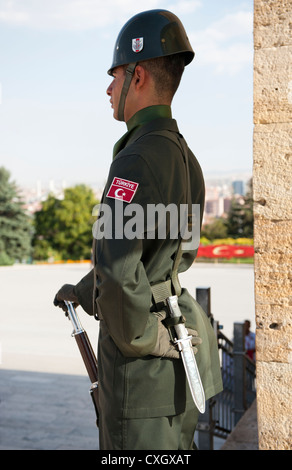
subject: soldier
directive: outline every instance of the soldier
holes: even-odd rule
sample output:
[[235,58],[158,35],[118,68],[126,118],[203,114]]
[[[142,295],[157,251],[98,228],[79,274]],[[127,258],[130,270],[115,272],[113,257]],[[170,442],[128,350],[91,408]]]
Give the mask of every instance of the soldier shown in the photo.
[[[150,10],[136,15],[125,24],[116,41],[112,64],[108,72],[113,78],[107,90],[115,119],[127,122],[127,132],[114,146],[114,156],[102,200],[112,215],[111,236],[100,236],[98,231],[94,243],[94,268],[76,286],[65,284],[56,295],[54,303],[64,308],[63,300],[70,300],[82,306],[85,311],[100,320],[98,351],[100,410],[100,449],[107,450],[135,449],[188,450],[194,448],[194,434],[198,418],[198,411],[191,397],[182,361],[164,322],[166,315],[165,298],[173,294],[178,295],[183,320],[193,339],[194,349],[207,400],[222,390],[222,385],[216,338],[208,318],[198,304],[179,283],[178,273],[185,271],[193,264],[198,247],[183,248],[181,237],[170,237],[170,222],[166,223],[165,237],[158,237],[158,223],[153,224],[151,232],[144,224],[144,232],[135,237],[126,236],[114,222],[120,217],[122,228],[126,228],[132,208],[142,208],[145,215],[150,205],[162,204],[164,208],[171,204],[178,208],[184,204],[201,205],[197,227],[200,231],[204,205],[205,187],[200,165],[186,144],[172,115],[171,104],[185,67],[192,61],[194,54],[182,24],[174,14],[165,10]],[[121,210],[128,214],[121,218]]]

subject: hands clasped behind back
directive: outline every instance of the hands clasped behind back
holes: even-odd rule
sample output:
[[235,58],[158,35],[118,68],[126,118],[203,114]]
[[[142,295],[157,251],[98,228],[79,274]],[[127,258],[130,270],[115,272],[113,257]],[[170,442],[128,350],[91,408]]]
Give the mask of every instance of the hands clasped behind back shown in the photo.
[[[180,354],[177,346],[171,339],[170,334],[167,327],[162,323],[166,318],[166,312],[162,310],[163,311],[156,312],[155,315],[157,317],[158,325],[158,332],[156,344],[151,354],[155,356],[161,357],[176,358],[180,358]],[[188,334],[192,337],[191,340],[194,353],[195,355],[198,351],[197,346],[203,342],[195,329],[187,328]]]
[[[158,332],[156,344],[151,354],[158,357],[163,357],[179,359],[180,355],[177,345],[172,340],[168,328],[162,323],[166,318],[166,313],[164,310],[154,313],[157,318],[158,326]],[[64,284],[57,293],[53,301],[54,305],[61,308],[65,312],[67,312],[67,307],[64,301],[66,300],[72,302],[75,309],[80,304],[75,293],[75,286],[71,284]],[[197,346],[203,343],[197,331],[191,328],[186,328],[191,339],[194,355],[198,352]]]

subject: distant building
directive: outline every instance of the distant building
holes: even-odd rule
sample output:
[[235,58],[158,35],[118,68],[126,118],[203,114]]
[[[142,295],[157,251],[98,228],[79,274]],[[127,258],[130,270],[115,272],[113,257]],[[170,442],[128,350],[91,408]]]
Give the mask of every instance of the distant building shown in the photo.
[[233,181],[232,184],[233,194],[236,195],[241,195],[243,196],[245,192],[244,187],[244,182],[241,180],[235,180],[237,181]]

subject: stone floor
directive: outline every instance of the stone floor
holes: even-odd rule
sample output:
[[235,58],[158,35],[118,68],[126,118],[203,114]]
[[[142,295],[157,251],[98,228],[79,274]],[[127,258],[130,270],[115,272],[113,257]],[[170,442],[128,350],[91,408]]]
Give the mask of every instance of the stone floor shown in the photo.
[[[12,370],[0,370],[0,450],[98,450],[98,430],[95,424],[95,414],[89,392],[90,384],[89,379],[85,376],[32,372]],[[215,450],[258,450],[257,435],[256,404],[254,403],[239,422],[234,430],[220,449],[215,447]]]

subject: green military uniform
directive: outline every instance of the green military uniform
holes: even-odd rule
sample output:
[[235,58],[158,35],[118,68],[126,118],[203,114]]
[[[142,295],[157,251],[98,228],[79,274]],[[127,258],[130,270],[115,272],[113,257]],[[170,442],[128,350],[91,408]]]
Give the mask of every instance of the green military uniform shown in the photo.
[[[148,426],[155,418],[161,423],[166,419],[178,420],[183,416],[188,416],[194,431],[197,413],[189,389],[181,359],[155,357],[151,354],[157,340],[157,311],[162,306],[153,298],[153,286],[171,279],[179,240],[170,238],[169,232],[164,239],[148,237],[144,232],[144,237],[129,239],[125,237],[117,239],[113,221],[113,239],[104,237],[96,240],[95,253],[96,268],[78,283],[75,289],[80,303],[88,313],[93,313],[90,300],[92,291],[96,291],[96,311],[101,320],[98,348],[101,420],[100,429],[100,446],[105,449],[127,449],[131,448],[156,449],[161,445],[168,449],[174,449],[171,436],[167,434],[172,427],[162,425],[163,440],[159,440],[156,431],[145,434],[143,426]],[[115,177],[138,184],[132,202],[120,202],[122,209],[138,204],[146,213],[148,204],[178,205],[186,203],[186,174],[178,127],[168,106],[152,106],[139,111],[127,123],[128,133],[115,145],[114,156],[102,202],[110,207],[114,222],[116,216],[117,200],[107,196]],[[221,391],[222,385],[216,338],[207,316],[183,286],[179,294],[179,304],[187,326],[196,330],[203,342],[198,347],[196,357],[207,399]],[[188,148],[188,156],[192,204],[200,204],[202,218],[204,203],[204,182],[200,165]],[[192,264],[196,255],[196,250],[183,251],[177,272],[185,272]],[[133,434],[140,428],[144,439],[137,440]],[[191,443],[186,441],[178,448],[190,448]],[[130,218],[125,217],[124,226]]]

